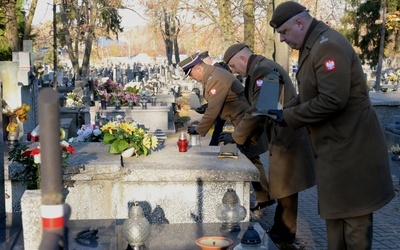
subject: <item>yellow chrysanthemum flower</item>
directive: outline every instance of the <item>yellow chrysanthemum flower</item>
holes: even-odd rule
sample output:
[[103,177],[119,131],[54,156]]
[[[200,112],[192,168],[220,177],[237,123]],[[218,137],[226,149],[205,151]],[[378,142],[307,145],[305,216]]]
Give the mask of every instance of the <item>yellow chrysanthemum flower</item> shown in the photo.
[[18,127],[18,124],[16,122],[12,121],[8,124],[8,125],[6,129],[7,131],[11,133],[15,133]]
[[23,109],[27,112],[29,112],[31,108],[30,106],[24,103],[22,105]]
[[26,116],[28,111],[30,110],[30,106],[23,103],[21,106],[14,110],[14,114],[18,116],[19,117]]
[[115,130],[115,123],[113,122],[109,122],[100,128],[102,129],[100,130],[104,131],[108,131],[108,133],[113,134],[113,130]]

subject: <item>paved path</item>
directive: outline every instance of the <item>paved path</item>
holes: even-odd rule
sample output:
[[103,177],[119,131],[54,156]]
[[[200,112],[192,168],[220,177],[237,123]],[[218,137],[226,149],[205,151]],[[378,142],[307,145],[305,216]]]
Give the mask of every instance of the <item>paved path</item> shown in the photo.
[[[316,186],[300,193],[299,194],[299,202],[298,219],[297,242],[296,247],[287,247],[281,249],[291,249],[322,250],[327,249],[325,221],[319,217],[317,210],[317,195]],[[388,204],[383,208],[374,213],[373,244],[372,249],[377,250],[396,249],[400,249],[400,184],[399,180],[400,176],[400,162],[395,162],[390,160],[391,164],[391,171],[396,192],[396,197]],[[400,91],[391,91],[389,92],[370,92],[371,102],[375,104],[388,105],[400,105]],[[276,205],[264,209],[263,214],[257,214],[259,217],[258,222],[267,230],[272,226],[274,213]],[[268,172],[268,153],[261,155],[262,161]],[[191,121],[200,120],[202,115],[198,115],[193,111],[191,111]],[[207,137],[203,140],[203,144],[207,142]]]
[[[299,194],[298,226],[297,233],[297,247],[301,249],[312,250],[322,250],[327,248],[325,221],[318,216],[317,209],[317,195],[316,186],[300,193]],[[393,175],[393,181],[395,185],[396,196],[388,205],[374,213],[373,249],[379,250],[394,249],[400,249],[400,195],[399,176]],[[272,226],[274,213],[276,205],[274,205],[265,209],[258,221],[267,230]],[[391,161],[391,170],[398,173],[400,169],[400,163]],[[268,156],[264,154],[261,158],[264,165],[268,169]],[[285,249],[295,249],[289,247]]]
[[373,91],[369,92],[369,93],[371,101],[374,104],[378,104],[395,105],[399,105],[400,103],[400,91],[395,91],[383,92],[379,91],[377,92]]

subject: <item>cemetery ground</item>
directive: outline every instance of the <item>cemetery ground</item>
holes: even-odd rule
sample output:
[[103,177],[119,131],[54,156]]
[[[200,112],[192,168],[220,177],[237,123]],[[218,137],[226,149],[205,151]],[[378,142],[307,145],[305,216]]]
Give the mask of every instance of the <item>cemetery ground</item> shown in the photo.
[[[291,246],[281,246],[281,249],[299,249],[314,250],[327,249],[325,224],[324,220],[319,217],[317,210],[317,195],[316,186],[299,193],[298,222],[298,228],[296,236],[296,244]],[[373,237],[374,239],[372,249],[386,250],[387,249],[400,249],[400,184],[399,180],[400,176],[400,161],[394,161],[390,160],[392,176],[395,187],[396,195],[394,199],[383,208],[374,213],[374,228]],[[23,238],[21,222],[17,222],[11,227],[7,226],[5,234],[7,239],[0,243],[0,249],[23,249]],[[267,231],[272,225],[276,204],[261,211],[256,211],[254,215],[254,220],[260,223],[260,225]],[[393,93],[393,95],[379,93],[371,95],[371,99],[377,103],[383,101],[388,102],[399,101],[400,93]],[[182,114],[183,122],[191,123],[201,119],[201,115],[192,110],[184,110]],[[171,147],[176,147],[176,142],[179,131],[184,128],[178,126],[176,134],[167,135],[166,146]],[[268,173],[268,152],[261,155],[261,159]],[[12,216],[14,221],[20,220],[21,214],[7,214],[7,216]],[[207,145],[210,138],[210,133],[202,141],[202,145]],[[389,120],[393,119],[390,116]]]
[[[299,193],[298,219],[297,224],[296,244],[289,246],[281,246],[281,249],[286,249],[290,250],[294,249],[317,250],[327,249],[327,244],[325,222],[318,214],[317,207],[317,191],[316,186]],[[390,165],[396,196],[391,202],[381,209],[374,213],[373,244],[372,249],[381,250],[396,249],[400,249],[400,161],[392,161],[390,158]],[[267,232],[272,226],[276,204],[261,211],[255,211],[254,218]],[[268,151],[260,156],[263,164],[266,169],[266,173],[268,173]],[[399,101],[400,93],[393,96],[385,96],[383,97]],[[191,110],[191,117],[195,119],[199,119],[198,115],[194,114],[195,112]],[[201,143],[207,143],[207,140]],[[390,154],[389,158],[393,157]]]

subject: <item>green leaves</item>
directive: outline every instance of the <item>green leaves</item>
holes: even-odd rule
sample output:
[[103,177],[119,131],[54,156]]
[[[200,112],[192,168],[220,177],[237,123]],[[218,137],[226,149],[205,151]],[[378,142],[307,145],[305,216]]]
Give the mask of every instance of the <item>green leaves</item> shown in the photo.
[[104,133],[104,135],[103,140],[104,144],[111,144],[115,139],[115,138],[112,134],[106,133]]
[[103,142],[106,144],[111,144],[109,149],[109,153],[115,154],[119,154],[129,147],[129,143],[125,140],[120,138],[114,136],[114,135],[107,133],[104,134]]
[[109,153],[115,154],[119,154],[123,152],[123,151],[129,147],[129,145],[125,140],[117,139],[111,144],[109,149]]

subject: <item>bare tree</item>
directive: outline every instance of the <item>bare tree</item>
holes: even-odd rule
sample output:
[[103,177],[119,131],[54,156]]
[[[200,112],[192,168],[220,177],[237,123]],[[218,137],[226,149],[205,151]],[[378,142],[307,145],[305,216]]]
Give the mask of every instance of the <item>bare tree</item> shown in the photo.
[[[22,6],[23,0],[2,0],[0,3],[0,12],[4,13],[4,35],[8,43],[11,52],[17,52],[22,50],[22,40],[26,40],[30,39],[31,31],[31,26],[33,19],[38,0],[32,0],[29,10],[24,9],[28,6]],[[25,16],[27,10],[28,12],[27,16]],[[5,45],[3,43],[2,47]]]
[[[120,1],[92,0],[84,0],[80,1],[76,0],[62,0],[60,8],[60,16],[63,28],[59,31],[60,35],[61,45],[67,46],[68,50],[68,54],[75,72],[79,76],[87,76],[89,72],[89,65],[93,42],[97,36],[107,36],[105,37],[115,36],[118,40],[118,33],[123,31],[120,25],[121,23],[121,18],[118,14],[117,8],[123,7]],[[83,47],[84,54],[82,60],[82,64],[80,68],[79,64],[79,56],[81,52],[81,47]]]
[[168,65],[171,65],[173,61],[172,58],[174,54],[175,57],[175,62],[178,63],[179,61],[179,54],[178,35],[180,31],[180,22],[178,16],[178,12],[180,0],[169,2],[159,2],[156,0],[154,1],[148,1],[141,3],[147,8],[147,12],[151,17],[151,27],[159,31],[162,35],[164,41],[165,47],[165,51],[167,59]]
[[20,42],[18,37],[18,33],[17,14],[16,8],[17,2],[17,0],[9,0],[7,1],[3,0],[4,7],[6,19],[5,22],[6,22],[5,35],[8,41],[12,52],[20,51]]
[[23,35],[23,40],[29,40],[30,38],[32,26],[32,24],[38,1],[39,0],[32,0],[31,3],[25,22],[24,34]]
[[255,29],[255,5],[254,0],[243,0],[243,7],[244,27],[244,41],[253,51],[254,47]]

